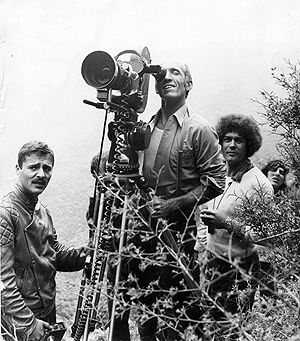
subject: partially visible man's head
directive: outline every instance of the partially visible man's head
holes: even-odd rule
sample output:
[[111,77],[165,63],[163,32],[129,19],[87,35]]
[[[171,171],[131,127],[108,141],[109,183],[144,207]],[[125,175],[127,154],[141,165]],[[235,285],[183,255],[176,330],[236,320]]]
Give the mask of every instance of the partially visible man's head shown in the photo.
[[265,174],[270,181],[274,189],[274,193],[275,193],[286,188],[286,178],[289,172],[289,168],[285,165],[283,161],[279,159],[276,159],[269,161],[261,170],[263,174]]
[[[162,73],[163,77],[159,77],[155,84],[155,88],[157,93],[162,97],[164,96],[162,86],[169,82],[169,83],[174,85],[181,86],[183,90],[186,98],[188,96],[189,92],[192,88],[193,85],[192,76],[189,68],[185,63],[175,62],[167,62],[160,65],[162,69]],[[181,91],[181,88],[177,89]]]
[[109,154],[108,152],[104,152],[101,156],[101,159],[100,157],[100,153],[97,154],[92,158],[90,166],[90,170],[93,177],[96,177],[96,174],[100,175],[106,172],[107,168],[106,169],[107,165]]
[[224,138],[227,133],[237,133],[245,139],[246,145],[246,158],[253,156],[255,152],[259,150],[262,144],[262,137],[258,123],[250,116],[247,116],[235,114],[231,114],[221,117],[216,127],[216,130],[219,136],[220,144],[222,144]]
[[23,145],[20,150],[18,154],[18,162],[16,166],[17,175],[18,175],[20,184],[27,193],[31,196],[36,197],[44,191],[48,184],[50,180],[52,175],[52,171],[54,163],[54,154],[48,145],[43,142],[37,141],[30,141]]

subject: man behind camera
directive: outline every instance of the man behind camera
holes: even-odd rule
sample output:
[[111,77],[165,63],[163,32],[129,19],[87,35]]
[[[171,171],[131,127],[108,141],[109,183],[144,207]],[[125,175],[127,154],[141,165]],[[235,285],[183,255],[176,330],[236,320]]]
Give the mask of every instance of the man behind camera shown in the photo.
[[[186,103],[186,99],[193,85],[190,71],[187,65],[176,62],[162,64],[163,76],[156,79],[156,91],[161,98],[161,108],[150,121],[151,133],[150,147],[144,152],[143,167],[143,174],[154,192],[153,200],[148,204],[154,221],[166,219],[168,233],[170,232],[174,241],[175,253],[178,246],[179,258],[185,261],[187,268],[191,275],[198,276],[195,271],[194,252],[196,229],[193,211],[196,206],[209,200],[222,193],[225,182],[225,168],[217,134],[210,124],[201,116],[189,113]],[[164,333],[167,340],[180,340],[188,325],[192,326],[198,336],[202,335],[201,324],[198,324],[202,308],[192,309],[188,303],[191,297],[191,288],[183,273],[179,268],[178,261],[168,254],[168,263],[158,268],[158,287],[163,290],[159,296],[167,294],[165,298],[172,300],[172,308],[166,310],[165,319],[170,328],[165,328]],[[152,317],[145,323],[140,325],[140,331],[141,339],[149,341],[155,340],[155,334],[158,330],[158,321],[157,317]],[[176,294],[172,297],[167,293],[172,292],[171,288],[176,288]],[[198,277],[194,277],[195,283]],[[186,320],[190,317],[190,322]]]

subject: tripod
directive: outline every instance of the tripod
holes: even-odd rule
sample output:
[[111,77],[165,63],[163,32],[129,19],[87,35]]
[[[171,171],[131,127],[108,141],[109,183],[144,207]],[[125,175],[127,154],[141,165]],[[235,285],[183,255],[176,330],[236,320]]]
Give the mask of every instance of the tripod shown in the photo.
[[[114,120],[109,124],[108,136],[111,141],[111,145],[107,165],[107,169],[102,177],[97,175],[94,193],[94,207],[93,222],[95,227],[91,234],[93,240],[92,245],[94,252],[94,256],[87,259],[81,282],[76,312],[75,320],[72,328],[74,340],[87,339],[89,332],[94,330],[97,319],[97,313],[96,308],[99,303],[105,273],[109,256],[107,252],[104,252],[101,246],[107,234],[104,238],[105,230],[118,231],[118,256],[115,283],[115,288],[117,288],[119,281],[121,266],[122,250],[124,243],[128,218],[128,201],[131,194],[146,185],[143,178],[139,173],[139,167],[137,151],[145,149],[148,145],[150,136],[150,129],[147,124],[137,121],[137,113],[126,105],[126,100],[127,96],[124,95],[122,99],[122,105],[110,103],[110,107],[106,110],[106,122],[109,111],[114,113]],[[114,294],[111,316],[114,317],[116,306],[116,299],[117,291]],[[114,318],[111,318],[110,335],[113,329]],[[97,107],[103,110],[103,106],[97,103]],[[103,139],[100,147],[103,147]],[[111,340],[111,334],[109,340]]]

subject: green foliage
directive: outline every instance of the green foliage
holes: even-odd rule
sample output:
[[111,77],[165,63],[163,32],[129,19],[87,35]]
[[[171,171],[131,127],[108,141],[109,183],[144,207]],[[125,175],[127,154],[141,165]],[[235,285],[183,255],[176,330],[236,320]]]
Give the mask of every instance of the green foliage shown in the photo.
[[272,263],[274,268],[272,279],[277,284],[278,290],[274,301],[258,302],[250,319],[250,323],[253,323],[253,335],[256,340],[299,340],[299,317],[300,305],[299,300],[300,248],[300,194],[299,190],[300,174],[300,63],[293,64],[287,60],[288,73],[276,75],[276,69],[272,68],[272,75],[281,92],[280,96],[273,92],[261,91],[263,101],[253,100],[261,105],[262,109],[261,115],[265,118],[273,133],[279,135],[281,139],[278,144],[278,150],[294,178],[292,182],[284,192],[276,194],[273,203],[263,200],[259,202],[244,202],[237,215],[243,219],[245,226],[248,226],[259,244],[268,245],[262,249],[262,258]]
[[278,144],[278,150],[295,175],[297,183],[300,179],[300,119],[300,63],[293,64],[289,61],[287,61],[287,66],[288,72],[285,74],[282,73],[278,75],[276,73],[276,68],[272,68],[272,76],[275,82],[279,87],[279,91],[283,94],[282,96],[276,95],[273,91],[269,92],[265,90],[261,90],[260,93],[264,100],[253,100],[254,102],[259,104],[262,108],[261,115],[266,119],[267,123],[271,128],[272,133],[279,135],[281,139]]
[[300,252],[300,234],[299,230],[300,214],[300,194],[299,190],[300,178],[300,68],[300,63],[293,64],[287,60],[287,73],[276,75],[276,68],[272,68],[272,76],[281,91],[281,96],[265,90],[261,91],[262,101],[254,100],[254,102],[259,103],[263,109],[260,113],[266,120],[271,129],[273,134],[278,134],[281,138],[278,144],[278,149],[283,159],[290,168],[290,173],[295,177],[285,192],[276,194],[272,205],[266,202],[259,203],[247,203],[243,206],[241,214],[244,220],[258,236],[261,241],[267,242],[278,249],[280,253],[284,253],[287,261],[296,265]]
[[[266,200],[262,197],[260,201],[254,201],[248,200],[243,202],[236,215],[242,217],[244,225],[250,228],[251,232],[256,236],[256,240],[258,243],[267,244],[270,246],[284,249],[287,255],[291,257],[300,254],[300,231],[299,227],[300,217],[300,199],[298,195],[287,191],[274,197],[274,201]],[[262,196],[263,192],[258,194]]]

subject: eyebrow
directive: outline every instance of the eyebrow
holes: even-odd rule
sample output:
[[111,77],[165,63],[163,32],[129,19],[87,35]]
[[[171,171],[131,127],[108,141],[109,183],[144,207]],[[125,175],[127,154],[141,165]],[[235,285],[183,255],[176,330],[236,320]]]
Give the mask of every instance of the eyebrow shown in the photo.
[[277,166],[279,167],[273,167],[269,169],[272,171],[277,171],[279,169],[283,171],[284,173],[285,171],[285,169],[281,166]]
[[224,135],[224,138],[239,139],[245,139],[243,136],[239,135],[233,135],[235,136],[231,135],[231,133],[228,133]]
[[183,74],[184,74],[184,71],[179,67],[170,67],[169,70],[172,71],[177,71]]
[[[37,163],[31,163],[27,165],[30,167],[32,167],[40,165],[40,162],[35,162]],[[44,164],[44,167],[53,168],[53,166],[51,165]]]
[[36,166],[40,164],[41,163],[38,162],[34,163],[29,163],[28,166]]

